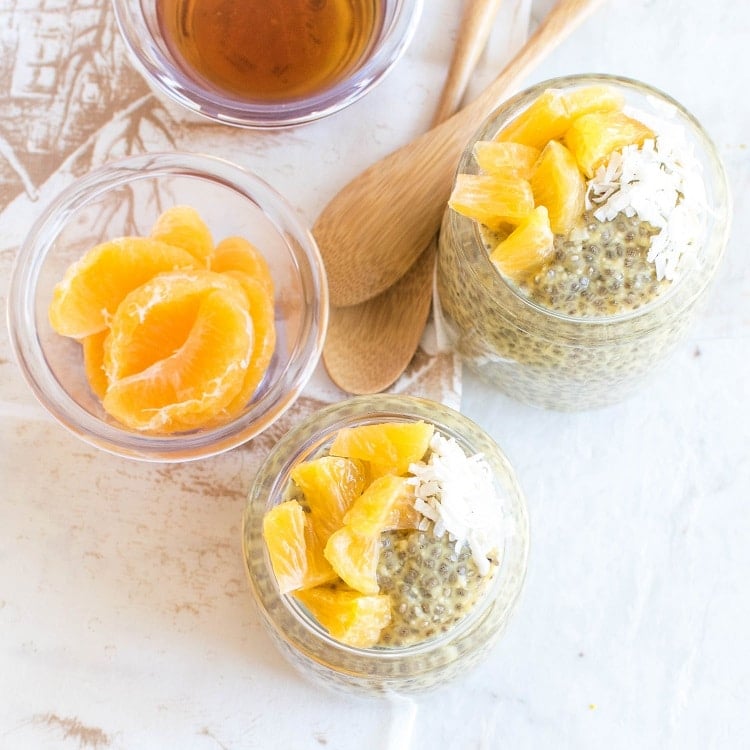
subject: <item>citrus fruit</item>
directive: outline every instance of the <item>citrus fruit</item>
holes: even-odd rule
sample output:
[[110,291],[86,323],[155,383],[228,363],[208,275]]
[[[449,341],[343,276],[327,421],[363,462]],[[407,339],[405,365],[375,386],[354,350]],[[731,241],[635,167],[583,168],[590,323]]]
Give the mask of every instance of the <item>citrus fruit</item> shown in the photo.
[[388,474],[374,480],[360,496],[356,498],[344,517],[344,522],[353,532],[362,536],[372,536],[380,534],[387,526],[397,527],[399,523],[399,511],[401,507],[407,507],[410,499],[413,507],[414,495],[413,486],[409,485],[407,478]]
[[368,536],[362,536],[353,531],[350,527],[345,525],[330,536],[325,545],[324,555],[337,575],[350,587],[365,594],[376,594],[379,590],[376,574],[380,550],[380,535]]
[[476,220],[489,227],[497,229],[505,223],[516,224],[534,208],[534,200],[532,190],[528,181],[516,175],[508,174],[500,176],[489,175],[458,174],[449,202],[451,208],[461,214]]
[[514,174],[525,179],[529,179],[533,167],[540,154],[539,149],[519,143],[491,141],[477,141],[474,145],[473,150],[475,160],[482,171],[487,174],[502,176],[510,174]]
[[264,515],[262,532],[267,548],[273,571],[281,593],[285,594],[299,589],[313,587],[335,579],[336,575],[322,554],[322,545],[315,535],[308,515],[297,501],[289,500],[273,507]]
[[291,478],[302,491],[309,507],[314,526],[322,542],[327,541],[331,534],[343,526],[345,514],[353,502],[364,490],[367,480],[365,468],[361,461],[335,456],[324,456],[313,460],[302,462],[291,470]]
[[607,161],[613,152],[617,151],[628,145],[642,145],[647,138],[653,138],[654,134],[646,125],[620,112],[593,112],[582,115],[574,120],[565,134],[565,143],[574,156],[582,172],[589,178],[593,177],[596,169]]
[[550,227],[547,209],[543,206],[539,206],[507,236],[491,253],[491,258],[505,275],[516,281],[520,281],[540,267],[553,251],[554,236]]
[[567,148],[557,141],[551,140],[544,148],[534,168],[530,181],[536,204],[545,206],[548,210],[550,227],[555,234],[567,234],[583,212],[586,187],[586,183],[573,156]]
[[272,296],[274,292],[274,284],[267,261],[256,247],[243,237],[233,236],[224,239],[215,246],[209,259],[210,269],[218,272],[235,271],[241,271],[255,279],[263,286],[268,295]]
[[84,369],[91,390],[99,399],[103,398],[108,386],[108,382],[104,368],[104,343],[110,331],[106,329],[97,333],[84,337],[81,341],[83,351]]
[[[238,393],[242,385],[252,345],[252,322],[242,302],[225,290],[211,290],[201,296],[197,305],[189,296],[182,299],[183,306],[176,319],[183,315],[192,321],[186,340],[173,351],[163,351],[163,357],[145,368],[119,378],[110,376],[110,372],[117,373],[124,356],[124,341],[111,333],[105,348],[105,362],[118,363],[108,367],[109,385],[103,403],[105,410],[128,427],[138,430],[164,433],[192,429],[216,417]],[[138,351],[145,356],[143,362],[149,361],[156,353],[149,342],[143,342]],[[134,291],[150,300],[150,294],[143,294],[143,287]],[[135,328],[131,340],[138,341],[139,331]],[[178,340],[167,336],[171,345]],[[143,329],[150,330],[148,323],[144,323]],[[132,356],[125,360],[131,364]]]
[[62,280],[54,287],[49,313],[49,318],[53,329],[58,333],[76,338],[82,338],[105,329],[111,316],[128,293],[158,273],[175,269],[196,267],[196,261],[187,251],[152,239],[136,237],[125,237],[106,242],[96,246],[66,270]]
[[184,205],[178,205],[166,209],[157,219],[151,231],[150,236],[155,239],[186,250],[204,267],[208,267],[208,261],[213,249],[213,241],[210,231],[199,214],[194,208]]
[[594,111],[609,111],[621,109],[623,99],[618,93],[609,87],[601,85],[594,85],[565,93],[561,90],[547,89],[518,116],[496,136],[495,140],[515,142],[542,149],[548,141],[560,139],[576,117]]
[[421,460],[427,451],[434,431],[434,425],[420,421],[416,422],[398,422],[373,424],[339,429],[329,451],[333,455],[369,461],[371,475],[373,479],[388,473],[399,475],[405,474],[411,464]]
[[329,633],[334,638],[352,647],[367,648],[375,645],[379,639],[381,630],[391,622],[390,598],[386,595],[367,595],[339,586],[320,586],[309,590],[295,592],[294,596],[308,609],[310,613]]

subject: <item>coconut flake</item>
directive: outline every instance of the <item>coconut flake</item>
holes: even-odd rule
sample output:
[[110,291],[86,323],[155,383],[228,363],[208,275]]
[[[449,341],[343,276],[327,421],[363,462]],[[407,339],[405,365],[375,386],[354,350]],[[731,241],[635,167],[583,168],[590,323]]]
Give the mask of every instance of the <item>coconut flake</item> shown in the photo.
[[439,538],[447,533],[455,545],[456,554],[460,552],[464,545],[468,545],[480,575],[486,575],[490,567],[488,556],[498,550],[503,538],[501,519],[500,502],[490,467],[479,453],[468,458],[456,441],[435,432],[430,443],[430,454],[427,462],[413,463],[408,470],[414,475],[407,480],[415,487],[415,509],[425,517],[421,526],[424,531],[432,521],[434,534]]
[[701,166],[685,136],[684,130],[676,124],[642,112],[632,112],[634,116],[657,133],[655,139],[647,139],[642,146],[631,145],[613,153],[607,163],[599,167],[587,185],[586,206],[601,221],[610,221],[620,213],[630,217],[636,215],[660,231],[652,237],[647,259],[654,264],[658,279],[674,280],[686,264],[693,262],[698,255],[707,217],[707,202]]

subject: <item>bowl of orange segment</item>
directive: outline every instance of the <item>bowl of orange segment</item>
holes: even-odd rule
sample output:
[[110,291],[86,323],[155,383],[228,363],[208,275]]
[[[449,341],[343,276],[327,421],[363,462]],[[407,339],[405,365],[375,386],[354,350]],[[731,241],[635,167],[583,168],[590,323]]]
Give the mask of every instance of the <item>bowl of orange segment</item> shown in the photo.
[[444,405],[415,397],[380,395],[355,398],[323,408],[287,433],[268,456],[251,487],[243,518],[243,551],[250,587],[265,627],[281,652],[308,678],[327,687],[368,695],[429,690],[461,676],[486,656],[507,625],[519,599],[525,575],[528,549],[528,523],[525,501],[511,465],[493,439],[468,418]]
[[14,265],[8,305],[11,340],[20,369],[40,402],[61,424],[88,443],[118,455],[153,461],[184,461],[213,455],[244,443],[268,427],[293,404],[318,363],[327,324],[328,298],[323,264],[312,236],[282,197],[257,176],[227,161],[203,155],[173,153],[132,156],[89,173],[58,195],[31,228]]

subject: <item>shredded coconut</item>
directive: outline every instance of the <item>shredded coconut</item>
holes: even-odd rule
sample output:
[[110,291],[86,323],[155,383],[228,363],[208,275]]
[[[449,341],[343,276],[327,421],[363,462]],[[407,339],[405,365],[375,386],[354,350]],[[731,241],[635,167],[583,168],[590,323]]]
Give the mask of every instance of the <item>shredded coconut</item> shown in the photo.
[[410,465],[409,470],[414,476],[407,481],[415,487],[416,500],[414,506],[425,518],[421,528],[428,527],[430,521],[434,524],[433,533],[439,538],[447,533],[456,544],[456,554],[467,543],[480,575],[486,575],[490,567],[488,556],[499,548],[502,538],[500,503],[490,467],[479,453],[468,458],[456,441],[435,432],[430,443],[430,454],[427,462],[420,462]]
[[638,111],[634,116],[657,133],[655,139],[647,139],[641,147],[632,145],[613,153],[608,162],[600,167],[587,185],[586,206],[601,221],[613,220],[620,211],[627,216],[636,215],[660,231],[652,237],[647,261],[654,263],[658,279],[675,279],[684,264],[695,261],[705,227],[707,202],[700,164],[682,129],[675,124]]

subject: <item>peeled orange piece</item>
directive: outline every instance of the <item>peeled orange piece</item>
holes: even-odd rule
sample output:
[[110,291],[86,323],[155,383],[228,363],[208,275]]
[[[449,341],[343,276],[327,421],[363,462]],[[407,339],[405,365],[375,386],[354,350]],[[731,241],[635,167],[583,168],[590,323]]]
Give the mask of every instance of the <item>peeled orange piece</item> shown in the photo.
[[297,501],[291,500],[279,504],[270,509],[263,518],[263,535],[280,592],[284,594],[301,589],[313,587],[335,579],[336,575],[323,555],[321,542],[315,535],[308,515]]
[[461,214],[476,220],[489,227],[497,229],[505,223],[516,224],[534,208],[534,200],[532,190],[528,181],[516,175],[507,174],[502,176],[484,175],[458,174],[449,202],[451,208]]
[[401,507],[407,508],[410,501],[413,507],[414,497],[414,491],[412,486],[407,483],[407,478],[390,474],[375,479],[353,503],[344,517],[344,523],[357,534],[364,536],[372,536],[379,535],[387,526],[396,527],[399,523],[399,511]]
[[410,465],[422,459],[427,451],[434,431],[434,425],[419,421],[417,422],[398,422],[363,425],[339,430],[329,451],[331,455],[340,456],[368,461],[372,479],[387,474],[402,475],[406,473]]
[[507,238],[499,243],[491,254],[492,261],[496,263],[503,274],[517,281],[522,280],[531,273],[539,269],[544,262],[552,254],[554,237],[550,227],[547,209],[543,206],[538,206]]
[[275,350],[276,340],[276,331],[274,317],[274,305],[273,298],[259,280],[239,271],[227,271],[218,275],[238,281],[247,300],[247,307],[253,323],[254,342],[242,387],[239,392],[226,408],[227,413],[234,415],[240,412],[252,398],[270,365]]
[[[241,389],[253,341],[252,322],[241,300],[225,290],[212,290],[200,297],[198,304],[188,296],[182,299],[184,307],[172,318],[176,321],[185,318],[177,327],[188,329],[185,321],[192,321],[185,341],[174,351],[164,350],[162,359],[156,359],[150,366],[117,379],[116,375],[111,377],[103,403],[105,410],[128,427],[138,430],[165,433],[191,429],[202,425],[218,416]],[[122,340],[115,338],[115,325],[104,350],[110,362],[133,361],[125,355]],[[154,353],[150,342],[141,342],[138,351],[147,355],[146,360]],[[152,297],[143,286],[132,294],[142,294],[147,305]],[[137,327],[129,339],[135,342],[140,338]],[[170,344],[178,342],[167,335]],[[112,366],[111,371],[117,373],[117,364]],[[153,327],[144,323],[144,329],[149,330]]]
[[536,100],[494,138],[499,141],[510,141],[542,149],[548,141],[560,139],[576,117],[589,112],[618,110],[622,107],[623,99],[621,95],[610,87],[602,85],[594,85],[566,92],[552,88],[544,91]]
[[391,622],[390,598],[386,595],[368,595],[338,586],[320,586],[293,594],[310,612],[315,619],[329,632],[332,637],[350,646],[362,648],[372,647],[379,641],[381,630]]
[[376,574],[380,551],[380,535],[370,536],[363,536],[356,533],[348,526],[344,526],[331,535],[325,545],[324,552],[325,557],[339,577],[350,587],[365,594],[377,594],[379,590]]
[[535,166],[530,181],[536,204],[545,206],[548,210],[550,227],[555,234],[567,234],[583,213],[586,184],[574,157],[567,148],[557,141],[552,140],[544,148]]
[[213,241],[210,231],[199,214],[194,208],[184,205],[178,205],[166,209],[157,219],[151,231],[151,237],[162,242],[181,248],[188,252],[204,267],[208,267],[208,260],[213,250]]
[[268,295],[272,296],[274,292],[274,285],[269,266],[265,258],[255,246],[243,237],[232,236],[224,239],[215,246],[209,260],[211,270],[219,272],[234,271],[240,271],[257,280],[264,288]]
[[194,268],[197,262],[187,251],[152,239],[136,237],[125,237],[106,242],[96,246],[68,268],[63,278],[54,288],[49,311],[49,318],[53,329],[58,333],[79,339],[104,330],[119,304],[128,293],[160,272],[181,268]]
[[104,366],[104,343],[109,333],[108,329],[85,337],[81,340],[84,362],[84,370],[92,392],[100,399],[104,398],[108,384]]
[[327,541],[331,534],[343,526],[345,514],[357,497],[361,495],[368,481],[363,462],[347,458],[332,456],[324,456],[313,460],[303,462],[294,467],[291,472],[291,478],[302,491],[309,507],[315,529],[322,541]]
[[620,112],[591,112],[575,119],[565,134],[565,143],[574,156],[581,170],[590,179],[598,167],[607,162],[612,153],[629,145],[642,145],[645,140],[654,137],[654,133],[642,123]]
[[501,176],[516,175],[525,179],[529,179],[532,169],[540,154],[539,149],[519,143],[491,141],[476,141],[473,150],[475,160],[482,171],[487,174]]

